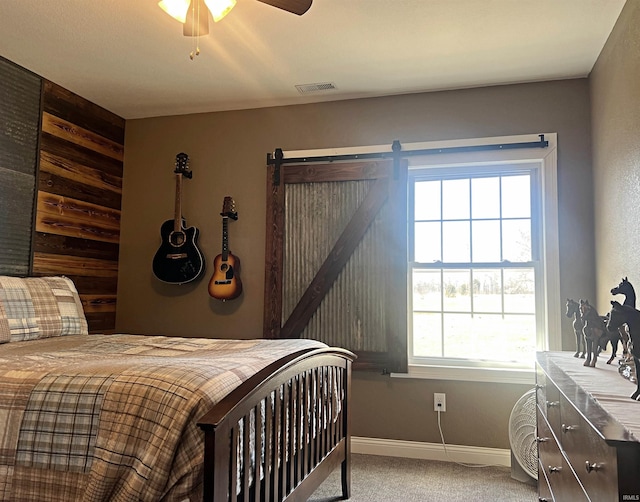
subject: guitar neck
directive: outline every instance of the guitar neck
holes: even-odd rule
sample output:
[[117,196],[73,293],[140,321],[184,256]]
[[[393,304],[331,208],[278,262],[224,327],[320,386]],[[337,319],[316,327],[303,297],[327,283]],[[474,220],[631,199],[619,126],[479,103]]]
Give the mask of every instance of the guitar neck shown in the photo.
[[182,181],[182,173],[176,173],[175,203],[174,216],[174,232],[180,232],[182,228],[182,216],[181,203]]
[[222,261],[227,261],[229,253],[228,238],[228,217],[223,215],[222,224]]

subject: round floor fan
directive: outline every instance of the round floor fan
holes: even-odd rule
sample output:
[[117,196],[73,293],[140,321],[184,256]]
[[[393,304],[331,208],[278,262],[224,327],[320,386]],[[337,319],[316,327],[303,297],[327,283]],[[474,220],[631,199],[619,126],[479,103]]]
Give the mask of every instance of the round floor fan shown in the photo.
[[531,478],[537,479],[538,475],[538,447],[536,439],[536,390],[532,389],[524,394],[515,404],[510,416],[509,423],[509,437],[512,455],[512,477],[525,481],[514,470],[513,459],[515,458],[519,467]]

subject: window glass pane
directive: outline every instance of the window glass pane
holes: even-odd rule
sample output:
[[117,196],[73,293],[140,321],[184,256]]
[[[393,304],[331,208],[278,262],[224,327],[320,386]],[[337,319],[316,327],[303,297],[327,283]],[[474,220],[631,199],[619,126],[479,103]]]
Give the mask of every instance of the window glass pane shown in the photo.
[[471,191],[472,211],[472,218],[476,219],[489,218],[500,218],[500,186],[498,177],[490,178],[478,178],[472,179]]
[[524,176],[508,176],[502,178],[502,218],[527,218],[531,216],[530,185],[530,177],[528,174]]
[[425,310],[440,311],[442,307],[441,288],[441,275],[440,271],[414,269],[413,274],[413,307],[414,311]]
[[414,252],[414,261],[421,263],[431,263],[442,260],[441,251],[441,234],[440,230],[441,226],[440,222],[420,222],[415,224],[414,239],[415,239]]
[[536,345],[536,326],[535,315],[505,315],[502,321],[502,328],[499,332],[500,338],[495,341],[504,348],[504,353],[492,356],[494,359],[504,361],[518,361],[528,363],[532,365],[535,359]]
[[504,296],[505,312],[512,313],[535,313],[535,293],[534,268],[527,268],[525,269],[504,269]]
[[473,270],[473,302],[475,312],[502,312],[502,287],[501,272],[499,269],[483,270]]
[[453,222],[443,222],[443,261],[451,263],[470,262],[470,240],[469,227],[470,225],[468,221],[455,221]]
[[474,315],[470,320],[462,322],[456,327],[456,331],[445,332],[445,347],[448,347],[448,339],[456,339],[465,345],[465,352],[458,350],[458,357],[463,353],[465,358],[471,359],[508,362],[513,361],[533,361],[535,354],[535,317],[531,315],[523,316],[491,314]]
[[532,257],[531,248],[531,221],[528,219],[522,219],[518,220],[503,220],[503,259],[513,262],[522,262],[531,261]]
[[441,219],[441,202],[440,181],[420,181],[415,183],[415,189],[414,193],[415,203],[415,220],[437,220]]
[[443,274],[443,289],[444,293],[443,304],[444,311],[468,312],[472,311],[471,310],[470,270],[445,270]]
[[440,313],[414,313],[413,318],[413,347],[414,355],[420,357],[442,357],[442,325]]
[[456,219],[469,219],[470,215],[469,184],[469,179],[462,179],[460,180],[445,180],[442,182],[443,198],[443,219],[447,220]]
[[472,318],[470,314],[450,314],[446,313],[443,315],[444,331],[444,338],[443,357],[456,358],[476,358],[471,348],[475,342],[472,330]]
[[472,221],[472,248],[473,262],[501,262],[500,243],[500,220],[484,220],[482,221]]

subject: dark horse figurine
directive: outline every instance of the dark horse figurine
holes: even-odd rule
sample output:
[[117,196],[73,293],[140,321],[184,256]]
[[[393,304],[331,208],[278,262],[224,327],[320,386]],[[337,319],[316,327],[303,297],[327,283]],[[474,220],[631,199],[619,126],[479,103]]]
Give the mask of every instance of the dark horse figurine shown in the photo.
[[636,304],[636,298],[635,291],[632,285],[628,280],[626,276],[621,281],[618,286],[611,289],[611,294],[614,295],[622,294],[626,296],[623,304],[635,308]]
[[[611,355],[605,364],[611,364],[617,355],[618,343],[622,341],[623,351],[623,358],[626,359],[626,344],[622,340],[619,329],[607,327],[610,313],[607,313],[602,319],[605,325],[606,331],[603,333],[598,341],[598,353],[606,349],[607,342],[611,344]],[[626,328],[622,327],[622,329],[626,332]]]
[[583,330],[584,324],[582,320],[579,304],[575,300],[567,298],[566,303],[566,317],[571,318],[573,317],[573,327],[576,339],[576,351],[573,357],[585,358],[585,343]]
[[[630,337],[630,351],[634,361],[636,376],[637,389],[630,397],[636,401],[640,395],[640,381],[639,377],[640,357],[640,311],[628,305],[623,305],[616,301],[611,301],[612,309],[609,315],[608,328],[618,328],[626,324],[628,328]],[[634,345],[634,338],[639,342]]]
[[[610,290],[611,294],[614,295],[623,294],[625,298],[623,305],[629,306],[635,309],[636,305],[636,296],[635,291],[631,283],[629,282],[627,277],[624,277],[618,285]],[[629,354],[628,346],[629,344],[629,335],[626,327],[623,323],[618,329],[623,348],[623,359],[627,359]]]
[[600,346],[600,339],[606,334],[607,330],[603,319],[592,305],[586,300],[580,299],[580,306],[581,316],[584,323],[583,330],[586,348],[586,358],[583,364],[585,366],[595,367]]

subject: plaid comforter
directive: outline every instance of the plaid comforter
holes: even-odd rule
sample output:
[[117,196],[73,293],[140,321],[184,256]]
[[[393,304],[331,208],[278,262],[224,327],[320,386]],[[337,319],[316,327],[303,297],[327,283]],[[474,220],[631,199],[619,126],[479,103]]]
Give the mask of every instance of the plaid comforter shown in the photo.
[[207,410],[254,373],[286,354],[310,347],[324,347],[321,343],[308,340],[220,340],[127,335],[74,335],[0,345],[0,500],[49,502],[60,501],[168,501],[199,500],[202,487],[203,435],[195,423]]

